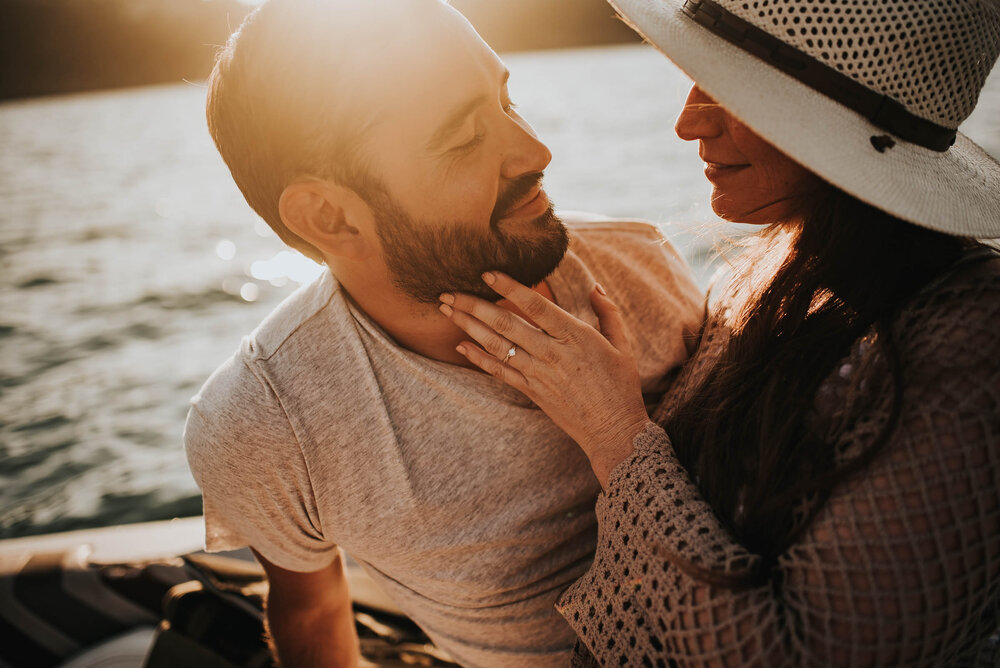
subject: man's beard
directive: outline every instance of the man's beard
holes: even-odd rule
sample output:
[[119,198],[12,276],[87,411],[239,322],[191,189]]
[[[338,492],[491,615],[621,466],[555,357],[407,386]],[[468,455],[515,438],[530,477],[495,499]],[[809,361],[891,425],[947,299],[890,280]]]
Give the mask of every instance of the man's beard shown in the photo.
[[424,303],[436,303],[440,294],[447,292],[464,292],[492,301],[498,301],[500,296],[488,288],[481,278],[482,273],[492,270],[503,272],[525,285],[534,286],[546,278],[560,263],[568,246],[568,234],[561,220],[555,215],[551,206],[532,223],[532,231],[525,235],[506,234],[499,226],[499,220],[540,182],[542,174],[531,174],[518,179],[499,197],[487,230],[470,223],[432,223],[415,221],[383,190],[367,198],[376,218],[376,229],[381,242],[386,263],[395,285],[411,298]]

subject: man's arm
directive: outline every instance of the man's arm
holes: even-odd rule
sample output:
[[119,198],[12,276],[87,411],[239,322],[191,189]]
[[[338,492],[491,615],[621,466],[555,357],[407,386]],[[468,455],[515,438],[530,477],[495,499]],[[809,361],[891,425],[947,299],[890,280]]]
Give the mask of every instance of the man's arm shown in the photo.
[[265,570],[269,581],[269,591],[266,608],[266,619],[273,652],[283,668],[358,667],[360,655],[359,643],[355,629],[347,580],[342,561],[339,555],[327,566],[317,571],[304,573],[286,570],[272,564],[254,549],[254,554]]

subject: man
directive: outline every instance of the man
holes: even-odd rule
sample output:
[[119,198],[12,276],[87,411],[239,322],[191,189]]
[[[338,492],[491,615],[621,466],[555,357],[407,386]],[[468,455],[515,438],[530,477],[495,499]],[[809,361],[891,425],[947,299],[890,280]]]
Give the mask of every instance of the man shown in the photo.
[[296,292],[262,323],[194,398],[185,433],[189,462],[203,493],[209,550],[252,546],[270,578],[267,620],[284,666],[354,665],[359,655],[338,547],[344,547],[433,640],[466,666],[551,666],[566,664],[575,636],[552,607],[558,593],[587,569],[596,542],[594,503],[600,488],[579,448],[523,396],[469,366],[454,348],[466,337],[438,311],[438,295],[455,289],[490,296],[479,275],[490,268],[507,272],[588,322],[596,323],[588,297],[599,280],[628,316],[645,389],[655,391],[661,378],[686,357],[685,338],[700,322],[701,301],[684,264],[649,225],[637,223],[564,223],[554,214],[540,183],[551,154],[512,107],[503,64],[459,13],[439,0],[271,0],[249,17],[221,54],[209,87],[208,120],[216,144],[249,203],[287,243],[328,267],[319,281]]

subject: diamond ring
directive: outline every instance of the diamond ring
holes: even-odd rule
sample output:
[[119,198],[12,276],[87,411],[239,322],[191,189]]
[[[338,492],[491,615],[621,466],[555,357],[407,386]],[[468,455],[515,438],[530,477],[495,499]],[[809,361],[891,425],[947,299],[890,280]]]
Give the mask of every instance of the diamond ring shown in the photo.
[[507,352],[505,356],[501,361],[502,364],[506,364],[509,360],[511,358],[515,356],[517,351],[516,345],[512,345]]

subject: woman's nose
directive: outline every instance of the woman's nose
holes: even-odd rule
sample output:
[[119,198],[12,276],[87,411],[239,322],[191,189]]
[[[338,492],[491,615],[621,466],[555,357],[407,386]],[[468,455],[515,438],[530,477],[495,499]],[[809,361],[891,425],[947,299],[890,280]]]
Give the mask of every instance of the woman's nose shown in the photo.
[[719,136],[722,131],[721,117],[717,103],[696,85],[691,88],[682,110],[675,124],[675,133],[683,140],[696,140]]

